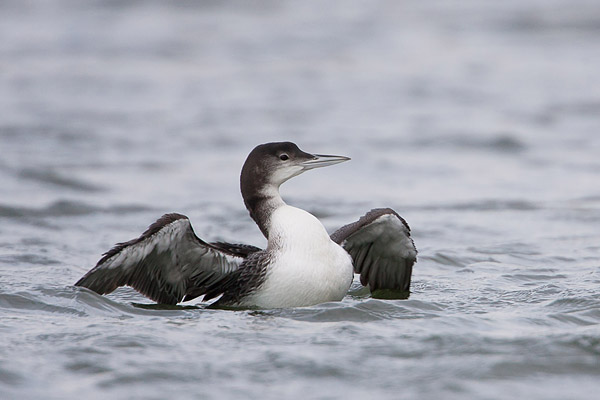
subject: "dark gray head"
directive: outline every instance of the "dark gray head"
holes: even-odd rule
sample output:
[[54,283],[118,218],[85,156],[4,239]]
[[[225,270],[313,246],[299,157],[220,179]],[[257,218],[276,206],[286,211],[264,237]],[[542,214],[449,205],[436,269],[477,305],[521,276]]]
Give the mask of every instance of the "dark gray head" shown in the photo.
[[332,165],[349,160],[350,158],[341,156],[310,154],[299,149],[297,145],[291,142],[273,142],[259,145],[250,152],[243,166],[240,179],[241,192],[245,203],[253,218],[257,220],[255,214],[257,203],[271,197],[278,196],[278,190],[280,185],[289,179],[311,169]]

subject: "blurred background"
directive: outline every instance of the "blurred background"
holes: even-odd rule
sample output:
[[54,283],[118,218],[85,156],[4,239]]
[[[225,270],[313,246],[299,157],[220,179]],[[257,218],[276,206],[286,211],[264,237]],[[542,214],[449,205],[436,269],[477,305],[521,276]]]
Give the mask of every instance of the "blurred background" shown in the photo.
[[[232,370],[238,378],[228,381],[248,396],[293,396],[318,382],[329,382],[321,397],[406,394],[446,398],[559,397],[589,398],[597,389],[600,310],[600,72],[600,2],[593,0],[467,1],[149,1],[1,0],[0,9],[0,308],[6,345],[0,354],[19,362],[0,361],[0,393],[36,398],[46,386],[61,399],[83,389],[94,398],[110,391],[117,398],[164,396],[160,384],[142,384],[154,376],[148,364],[168,365],[173,352],[206,352],[202,344],[189,345],[185,321],[197,321],[212,332],[225,325],[247,339],[248,324],[257,323],[271,331],[273,321],[246,314],[212,314],[213,326],[197,311],[172,311],[156,321],[129,304],[146,300],[126,288],[106,298],[85,296],[70,286],[114,243],[135,237],[164,212],[176,211],[189,215],[198,235],[208,240],[230,240],[264,246],[266,242],[245,211],[239,192],[239,172],[247,154],[257,143],[290,140],[309,152],[350,156],[352,162],[302,175],[281,187],[284,199],[319,216],[330,232],[374,207],[391,206],[409,221],[420,254],[410,300],[392,302],[349,298],[337,309],[312,308],[304,314],[266,314],[293,339],[261,365],[276,382],[278,370],[293,371],[288,380],[292,386],[267,392],[246,372],[256,364],[229,364],[220,352],[213,357],[215,375]],[[142,356],[124,373],[119,365],[130,349],[120,342],[93,342],[110,330],[123,334],[118,321],[133,316],[147,324],[128,331],[135,336],[174,321],[184,325],[167,349],[157,350],[155,341],[141,342]],[[382,347],[366,347],[372,369],[390,371],[374,380],[355,375],[354,368],[365,360],[359,351],[340,361],[331,382],[310,374],[334,355],[307,345],[306,337],[329,337],[330,329],[340,329],[331,341],[346,349],[377,334]],[[103,348],[106,357],[93,358],[68,346]],[[192,383],[169,375],[164,380],[200,394]],[[223,386],[203,384],[205,396],[222,394]],[[211,346],[227,349],[233,344],[224,338]],[[245,347],[260,353],[268,344],[255,344]],[[89,335],[73,337],[66,333],[84,329]],[[298,327],[298,318],[315,324]],[[53,328],[56,335],[39,338]]]

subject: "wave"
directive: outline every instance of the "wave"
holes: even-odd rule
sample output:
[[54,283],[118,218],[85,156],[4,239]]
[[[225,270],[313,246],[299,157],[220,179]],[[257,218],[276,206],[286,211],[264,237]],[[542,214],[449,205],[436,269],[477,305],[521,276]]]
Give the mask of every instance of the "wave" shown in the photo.
[[46,206],[39,208],[0,204],[0,217],[17,218],[36,217],[34,218],[46,217],[69,216],[79,216],[100,213],[121,214],[147,211],[151,209],[150,207],[136,204],[111,206],[107,207],[101,207],[92,205],[81,201],[67,200],[58,200]]

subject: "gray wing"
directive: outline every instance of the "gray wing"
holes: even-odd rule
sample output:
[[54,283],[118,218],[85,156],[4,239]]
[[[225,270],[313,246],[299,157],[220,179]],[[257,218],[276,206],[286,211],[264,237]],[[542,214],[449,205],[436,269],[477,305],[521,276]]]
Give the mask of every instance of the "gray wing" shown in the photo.
[[342,246],[352,256],[355,273],[359,273],[362,286],[369,286],[370,290],[389,289],[404,291],[409,291],[413,265],[416,261],[417,252],[410,234],[410,229],[406,221],[390,208],[372,210],[355,222],[342,227],[331,235],[331,239]]
[[196,236],[187,217],[183,215],[174,213],[164,215],[148,228],[139,238],[116,245],[101,258],[95,267],[82,277],[75,285],[88,288],[100,294],[110,293],[118,287],[128,285],[156,302],[164,304],[175,304],[183,300],[190,300],[209,291],[213,293],[219,292],[219,283],[224,281],[236,271],[248,255],[261,249],[243,245],[215,245],[204,242]]

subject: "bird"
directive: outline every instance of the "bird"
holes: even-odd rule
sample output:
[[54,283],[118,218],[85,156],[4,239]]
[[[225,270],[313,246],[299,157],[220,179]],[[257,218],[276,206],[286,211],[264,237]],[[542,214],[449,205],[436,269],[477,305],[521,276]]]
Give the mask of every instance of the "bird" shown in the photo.
[[137,238],[116,244],[74,285],[89,289],[101,295],[109,293],[121,286],[129,286],[159,304],[173,305],[203,296],[202,301],[216,300],[207,307],[259,309],[271,309],[310,306],[326,302],[341,301],[349,291],[355,273],[360,275],[360,283],[372,291],[387,289],[409,293],[413,266],[417,259],[417,252],[408,223],[391,208],[372,209],[356,221],[342,227],[329,235],[321,222],[309,212],[287,204],[281,197],[279,189],[284,182],[307,171],[348,161],[350,157],[307,153],[291,142],[274,142],[257,145],[249,154],[241,170],[240,187],[243,200],[249,214],[267,240],[266,249],[244,244],[204,241],[196,235],[187,216],[177,213],[164,214]]

